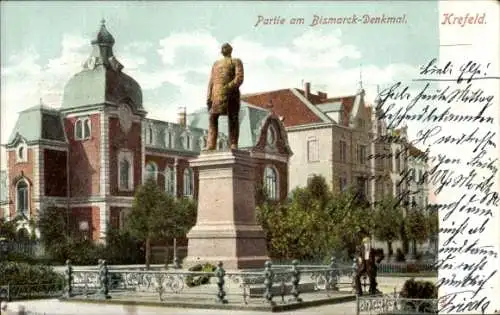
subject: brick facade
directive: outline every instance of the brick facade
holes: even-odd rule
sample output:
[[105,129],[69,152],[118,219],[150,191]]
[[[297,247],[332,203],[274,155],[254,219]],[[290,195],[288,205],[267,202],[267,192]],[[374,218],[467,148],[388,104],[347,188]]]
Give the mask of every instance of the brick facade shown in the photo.
[[100,193],[100,132],[99,114],[83,115],[83,117],[89,117],[91,124],[91,134],[90,139],[84,140],[75,140],[75,122],[80,117],[71,117],[65,119],[65,126],[66,132],[71,149],[69,153],[69,163],[70,197],[89,197]]
[[118,156],[121,151],[128,151],[133,153],[133,181],[134,190],[141,183],[142,173],[142,165],[141,128],[141,124],[137,122],[132,123],[130,130],[126,133],[122,131],[118,118],[111,117],[109,120],[109,156],[110,178],[110,194],[116,196],[133,196],[133,191],[120,191],[118,185],[118,171],[119,165]]

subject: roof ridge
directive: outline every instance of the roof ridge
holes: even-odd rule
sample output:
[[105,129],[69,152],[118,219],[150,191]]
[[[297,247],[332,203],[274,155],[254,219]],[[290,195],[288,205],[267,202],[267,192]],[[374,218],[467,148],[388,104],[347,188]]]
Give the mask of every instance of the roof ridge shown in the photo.
[[291,91],[293,95],[294,95],[319,118],[324,122],[331,122],[332,120],[326,115],[322,112],[314,105],[304,96],[294,88],[290,88],[289,90]]

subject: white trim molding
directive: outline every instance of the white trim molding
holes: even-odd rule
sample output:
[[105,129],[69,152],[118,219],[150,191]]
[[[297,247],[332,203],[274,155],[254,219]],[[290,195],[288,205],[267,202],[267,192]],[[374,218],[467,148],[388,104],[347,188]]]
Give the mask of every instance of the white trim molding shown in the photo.
[[110,182],[109,178],[110,174],[109,155],[109,119],[107,114],[105,110],[100,112],[100,165],[101,163],[100,172],[100,189],[99,191],[101,196],[105,196],[109,195],[110,191]]
[[99,206],[100,211],[99,220],[99,237],[101,241],[105,241],[107,230],[108,225],[110,218],[110,206],[106,203],[100,203]]

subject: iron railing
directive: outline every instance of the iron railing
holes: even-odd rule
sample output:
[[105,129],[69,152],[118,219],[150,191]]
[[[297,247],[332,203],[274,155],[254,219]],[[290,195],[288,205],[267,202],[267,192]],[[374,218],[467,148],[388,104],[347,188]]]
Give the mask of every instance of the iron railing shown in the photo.
[[393,294],[364,296],[357,296],[356,301],[356,315],[388,315],[411,314],[415,315],[418,314],[438,314],[438,299],[414,299],[401,297],[398,292]]
[[44,284],[34,284],[12,285],[10,284],[0,285],[0,300],[5,301],[15,300],[20,299],[43,298],[58,297],[62,295],[64,287],[64,284],[52,283],[46,283]]
[[213,272],[187,271],[179,269],[146,271],[142,270],[128,270],[108,268],[102,259],[98,268],[92,269],[74,268],[68,264],[65,271],[67,284],[64,297],[73,297],[107,299],[137,299],[163,302],[168,301],[196,303],[206,303],[213,300],[223,303],[242,303],[247,304],[264,300],[273,305],[277,303],[285,304],[296,302],[301,302],[305,299],[313,300],[327,298],[339,293],[352,294],[352,279],[354,271],[352,267],[340,268],[336,265],[334,259],[329,266],[317,266],[299,265],[297,261],[290,265],[273,266],[272,262],[267,262],[262,270],[248,271],[225,271],[221,262]]

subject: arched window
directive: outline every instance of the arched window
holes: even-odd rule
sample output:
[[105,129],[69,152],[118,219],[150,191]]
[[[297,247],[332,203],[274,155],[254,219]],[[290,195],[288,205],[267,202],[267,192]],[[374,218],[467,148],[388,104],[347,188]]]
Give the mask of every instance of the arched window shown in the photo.
[[158,174],[158,169],[155,163],[153,162],[149,162],[146,166],[146,177],[147,179],[151,178],[155,180],[156,182]]
[[154,144],[154,132],[153,127],[152,125],[148,125],[146,128],[146,144],[150,145]]
[[265,168],[264,173],[264,187],[265,187],[268,198],[275,200],[278,198],[278,176],[276,170],[272,167],[269,166]]
[[193,196],[193,173],[191,168],[186,168],[184,171],[183,181],[184,189],[184,196],[189,196],[189,197]]
[[89,118],[80,118],[76,120],[75,125],[75,140],[85,140],[90,138],[91,136],[91,122]]
[[122,190],[133,190],[133,157],[132,152],[123,151],[119,153],[119,157],[118,159],[119,163],[118,167],[119,167],[118,177],[119,189]]
[[167,167],[165,171],[165,190],[168,194],[173,195],[175,195],[175,172],[173,168],[174,167]]
[[19,146],[18,145],[17,152],[16,159],[17,157],[17,162],[26,162],[28,157],[28,154],[26,145],[23,141]]
[[22,179],[20,180],[19,180],[16,186],[16,206],[17,214],[21,214],[27,216],[29,213],[29,187],[27,181],[23,179]]

